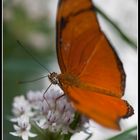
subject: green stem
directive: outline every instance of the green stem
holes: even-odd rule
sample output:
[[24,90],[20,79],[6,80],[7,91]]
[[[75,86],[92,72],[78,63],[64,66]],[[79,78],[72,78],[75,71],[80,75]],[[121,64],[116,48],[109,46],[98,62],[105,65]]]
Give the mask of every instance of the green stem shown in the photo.
[[118,135],[108,139],[109,140],[115,140],[128,134],[133,131],[137,129],[137,126],[135,126],[129,129],[124,132],[122,132],[122,133]]
[[118,26],[118,25],[113,22],[102,10],[99,10],[101,9],[96,6],[94,6],[95,10],[105,19],[117,30],[120,35],[126,42],[130,44],[135,48],[137,48],[137,44],[133,41],[126,35],[125,36],[125,32],[124,34],[123,32]]
[[[39,134],[39,138],[40,136],[42,140],[45,140],[46,138],[46,134],[42,131],[44,130],[41,130],[33,121],[31,122],[33,129]],[[48,138],[48,140],[49,140],[49,139]]]
[[70,124],[70,128],[74,130],[75,130],[81,118],[80,114],[77,112],[76,112],[74,117],[74,121]]

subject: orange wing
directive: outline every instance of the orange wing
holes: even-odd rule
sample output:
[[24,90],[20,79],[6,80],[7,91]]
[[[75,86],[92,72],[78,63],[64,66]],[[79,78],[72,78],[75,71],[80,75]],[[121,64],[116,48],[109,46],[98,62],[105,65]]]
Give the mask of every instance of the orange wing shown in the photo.
[[[80,46],[80,44],[78,46],[74,47],[74,44],[80,42],[84,37],[85,41],[85,43],[83,44],[89,45],[86,43],[90,41],[88,40],[90,39],[86,38],[85,40],[85,32],[86,33],[88,34],[88,30],[90,30],[92,29],[94,37],[93,37],[95,41],[95,44],[98,39],[98,36],[97,36],[99,33],[98,25],[96,22],[96,18],[94,13],[93,15],[93,7],[91,1],[92,0],[59,0],[57,15],[57,26],[56,24],[57,30],[57,35],[56,40],[57,38],[56,44],[57,42],[57,47],[58,61],[62,72],[71,71],[71,64],[70,66],[69,64],[69,60],[73,58],[72,57],[76,57],[76,59],[74,58],[75,63],[72,67],[78,66],[76,64],[78,63],[81,56],[81,53],[83,53],[85,46],[83,47]],[[74,51],[78,53],[78,56],[71,55],[73,54],[73,48],[74,50]],[[90,48],[91,50],[94,48]],[[78,69],[81,69],[81,65],[80,68]]]
[[101,124],[106,127],[120,130],[119,122],[120,118],[126,118],[132,115],[133,113],[133,109],[125,100],[121,100],[118,98],[110,96],[108,96],[94,92],[89,92],[91,91],[81,89],[74,87],[69,87],[67,90],[68,94],[74,102],[74,106],[81,112],[82,112],[87,116],[91,118],[95,121]]
[[[62,87],[66,93],[70,96],[73,102],[77,109],[93,119],[103,125],[111,128],[118,129],[119,127],[117,121],[122,117],[128,116],[133,114],[133,109],[124,101],[120,99],[124,93],[125,85],[125,75],[124,70],[122,64],[117,55],[100,29],[97,21],[96,16],[93,5],[91,0],[59,0],[58,10],[57,17],[57,52],[58,60],[60,67],[63,76],[60,76],[60,80]],[[105,105],[105,109],[103,109],[103,104]],[[74,81],[79,81],[77,83]]]
[[105,89],[112,92],[113,96],[121,97],[124,91],[125,83],[125,74],[121,63],[113,49],[110,45],[102,32],[100,31],[93,6],[91,0],[60,0],[59,2],[57,20],[57,48],[58,60],[62,73],[68,72],[80,77],[84,82],[88,83],[97,87]]

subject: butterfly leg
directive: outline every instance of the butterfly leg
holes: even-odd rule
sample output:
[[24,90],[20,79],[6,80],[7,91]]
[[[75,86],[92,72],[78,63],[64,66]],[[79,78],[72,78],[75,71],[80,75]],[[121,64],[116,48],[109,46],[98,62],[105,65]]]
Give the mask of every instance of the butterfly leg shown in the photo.
[[58,96],[55,100],[55,111],[56,109],[56,105],[58,100],[64,96],[65,96],[64,92],[62,95]]
[[93,133],[89,132],[85,129],[84,132],[85,133],[88,135],[85,139],[86,140],[88,140],[92,137]]
[[43,94],[43,97],[50,109],[50,106],[48,102],[46,97],[45,96],[50,87],[51,87],[52,83],[47,87],[47,88]]
[[86,139],[85,137],[85,140],[89,140],[92,136],[92,133],[89,133],[87,137]]

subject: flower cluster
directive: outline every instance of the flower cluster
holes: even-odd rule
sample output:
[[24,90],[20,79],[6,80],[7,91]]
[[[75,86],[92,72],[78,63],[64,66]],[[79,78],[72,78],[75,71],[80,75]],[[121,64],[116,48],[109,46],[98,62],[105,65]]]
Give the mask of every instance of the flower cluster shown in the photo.
[[34,137],[38,135],[33,133],[30,132],[31,128],[31,122],[35,122],[36,126],[43,130],[54,133],[58,133],[61,135],[70,133],[72,134],[79,131],[84,130],[84,124],[89,120],[82,116],[81,115],[75,128],[71,127],[75,120],[76,112],[69,101],[68,102],[67,96],[63,94],[63,92],[59,89],[51,88],[53,89],[49,89],[45,94],[45,91],[36,91],[38,92],[29,91],[26,96],[25,98],[22,94],[22,96],[18,96],[14,98],[12,112],[14,117],[11,118],[11,120],[14,124],[14,128],[17,132],[10,132],[11,135],[22,137],[23,140],[28,140],[29,137]]

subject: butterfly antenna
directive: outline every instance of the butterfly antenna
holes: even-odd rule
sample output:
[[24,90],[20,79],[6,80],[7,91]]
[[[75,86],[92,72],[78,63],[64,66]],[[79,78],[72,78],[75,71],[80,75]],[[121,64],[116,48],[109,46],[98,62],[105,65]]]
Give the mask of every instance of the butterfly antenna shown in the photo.
[[40,80],[46,77],[48,77],[48,75],[46,75],[32,80],[22,81],[18,81],[18,84],[23,84],[32,82]]
[[25,48],[19,40],[17,40],[17,42],[22,49],[24,49],[25,52],[33,58],[33,60],[37,62],[40,66],[46,70],[47,70],[48,73],[50,73],[50,72],[45,66],[40,63],[40,61],[38,61],[38,59],[36,57],[31,54],[29,50]]

